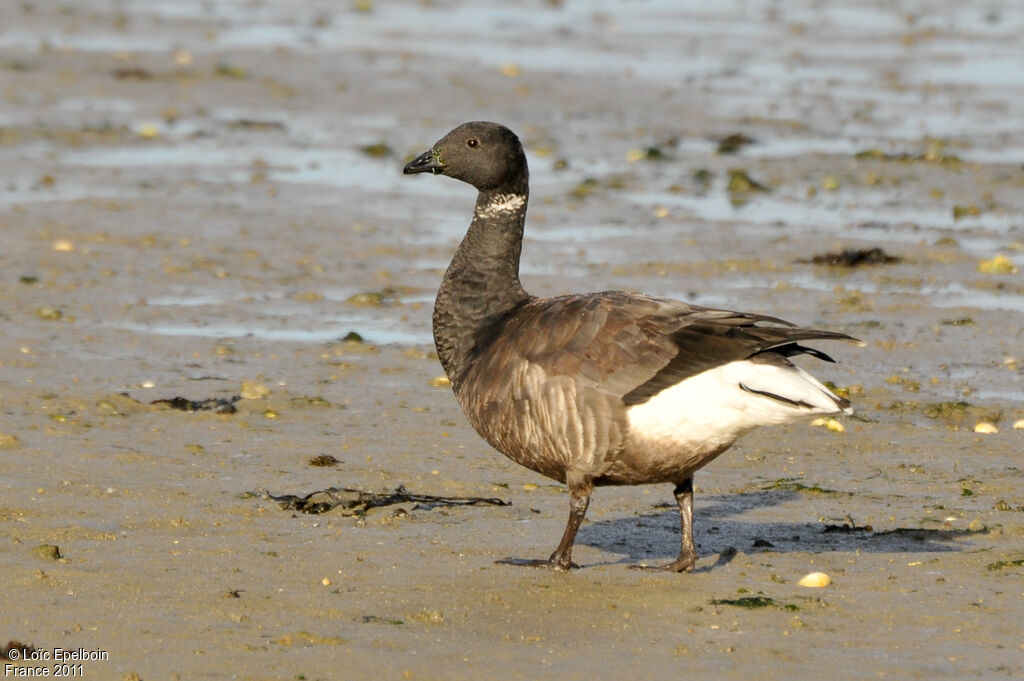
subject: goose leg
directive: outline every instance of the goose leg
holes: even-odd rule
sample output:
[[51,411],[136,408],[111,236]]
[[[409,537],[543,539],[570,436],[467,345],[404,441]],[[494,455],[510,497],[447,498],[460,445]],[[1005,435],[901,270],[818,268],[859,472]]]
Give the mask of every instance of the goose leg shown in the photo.
[[579,491],[570,489],[570,510],[568,522],[560,543],[547,562],[554,568],[558,570],[567,570],[580,567],[571,561],[573,547],[576,535],[589,505],[591,495],[589,491]]
[[676,560],[661,569],[678,572],[688,572],[693,570],[695,565],[697,556],[693,536],[693,480],[691,476],[678,485],[673,492],[678,505],[680,514],[681,540],[680,552]]
[[641,566],[641,569],[662,571],[681,572],[689,572],[694,569],[697,556],[693,538],[693,525],[692,521],[693,507],[693,481],[691,477],[678,484],[673,492],[679,508],[681,537],[679,554],[676,560],[666,565],[657,567]]
[[501,564],[507,564],[536,567],[547,567],[561,571],[566,571],[580,567],[572,561],[572,550],[577,533],[584,519],[590,500],[593,488],[592,481],[588,478],[573,480],[570,473],[569,487],[570,497],[570,511],[567,525],[558,546],[548,559],[516,560],[496,561]]

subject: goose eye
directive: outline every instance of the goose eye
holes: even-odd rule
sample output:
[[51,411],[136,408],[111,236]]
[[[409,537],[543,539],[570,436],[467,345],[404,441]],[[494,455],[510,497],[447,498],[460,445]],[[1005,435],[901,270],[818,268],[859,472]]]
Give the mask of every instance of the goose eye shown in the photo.
[[468,146],[472,148],[476,148],[479,144],[478,140],[474,138],[471,138],[466,142]]

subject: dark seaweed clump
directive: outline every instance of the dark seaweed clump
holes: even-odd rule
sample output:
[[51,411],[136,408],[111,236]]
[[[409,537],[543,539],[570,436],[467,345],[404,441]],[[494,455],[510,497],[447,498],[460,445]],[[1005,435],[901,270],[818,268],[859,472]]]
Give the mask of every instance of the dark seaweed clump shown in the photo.
[[799,610],[798,606],[790,604],[780,604],[773,598],[761,595],[745,596],[734,599],[712,599],[710,604],[717,605],[724,605],[749,609],[755,609],[769,607],[782,607],[787,610]]
[[[29,658],[37,652],[36,647],[16,640],[10,640],[6,645],[0,646],[0,659],[9,660],[23,660]],[[14,656],[11,655],[14,651]]]
[[857,526],[851,523],[844,523],[842,524],[828,524],[822,529],[822,533],[871,533],[874,529],[872,525]]
[[868,249],[846,249],[837,253],[828,253],[816,255],[808,260],[801,260],[797,262],[844,267],[855,267],[867,265],[894,264],[902,261],[901,257],[888,254],[880,247]]
[[718,154],[732,154],[737,152],[744,146],[754,143],[755,140],[742,133],[733,133],[719,140],[717,151]]
[[199,411],[213,411],[219,414],[233,414],[237,412],[236,404],[241,398],[240,394],[227,398],[210,398],[198,401],[178,396],[168,399],[162,399],[154,400],[151,404],[163,404],[173,409],[191,413]]
[[498,498],[472,497],[450,497],[411,493],[402,486],[398,486],[393,492],[383,493],[376,493],[346,488],[329,488],[311,493],[302,497],[294,495],[281,495],[277,496],[267,493],[268,498],[278,502],[283,510],[295,510],[309,514],[320,514],[340,507],[342,515],[361,515],[371,508],[413,502],[427,508],[439,506],[494,505],[508,507],[511,503]]
[[713,599],[712,603],[716,605],[727,605],[746,608],[759,608],[771,606],[776,603],[773,598],[762,596],[746,596],[735,599]]

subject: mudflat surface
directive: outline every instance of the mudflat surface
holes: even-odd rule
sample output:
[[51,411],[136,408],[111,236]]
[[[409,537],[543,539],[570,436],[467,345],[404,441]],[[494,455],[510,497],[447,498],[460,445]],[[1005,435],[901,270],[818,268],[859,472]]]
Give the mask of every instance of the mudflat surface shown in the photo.
[[[51,658],[4,668],[8,676],[51,665],[55,649],[101,651],[107,659],[81,662],[80,677],[101,679],[596,679],[624,677],[713,679],[874,678],[1024,678],[1024,428],[1024,278],[1023,9],[1016,3],[725,3],[715,10],[669,2],[386,2],[129,2],[0,3],[0,620],[0,643],[16,640]],[[599,489],[581,531],[571,575],[494,564],[497,559],[546,557],[561,533],[568,507],[564,491],[489,450],[466,425],[440,375],[430,340],[430,307],[437,282],[470,217],[473,190],[443,178],[401,177],[401,164],[458,123],[474,118],[504,121],[524,137],[534,180],[522,278],[538,294],[625,287],[850,332],[867,345],[825,347],[840,363],[805,366],[849,393],[858,411],[836,428],[802,425],[752,433],[696,477],[697,571],[682,576],[626,569],[671,560],[677,549],[677,516],[667,487]],[[415,494],[501,498],[511,506],[400,503],[355,514],[288,512],[267,496],[343,488],[385,493],[401,486]],[[822,254],[877,247],[899,260],[851,267],[814,261]],[[828,588],[802,588],[800,578],[817,570],[832,576]]]

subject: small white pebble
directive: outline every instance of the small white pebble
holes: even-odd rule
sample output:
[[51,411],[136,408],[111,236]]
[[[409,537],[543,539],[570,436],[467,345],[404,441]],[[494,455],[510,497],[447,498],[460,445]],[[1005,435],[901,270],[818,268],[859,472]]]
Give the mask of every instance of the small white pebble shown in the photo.
[[331,579],[324,577],[321,582],[323,586],[330,586],[331,584]]
[[155,383],[152,381],[148,380],[141,383],[139,387],[147,389],[155,387]]
[[812,588],[817,588],[829,586],[831,582],[831,578],[828,574],[821,572],[812,572],[800,579],[798,583],[800,586]]
[[993,424],[988,422],[978,422],[974,428],[974,432],[978,433],[987,434],[997,434],[999,431],[997,427]]
[[1024,429],[1024,419],[1021,419],[1014,422],[1013,427],[1015,429]]

